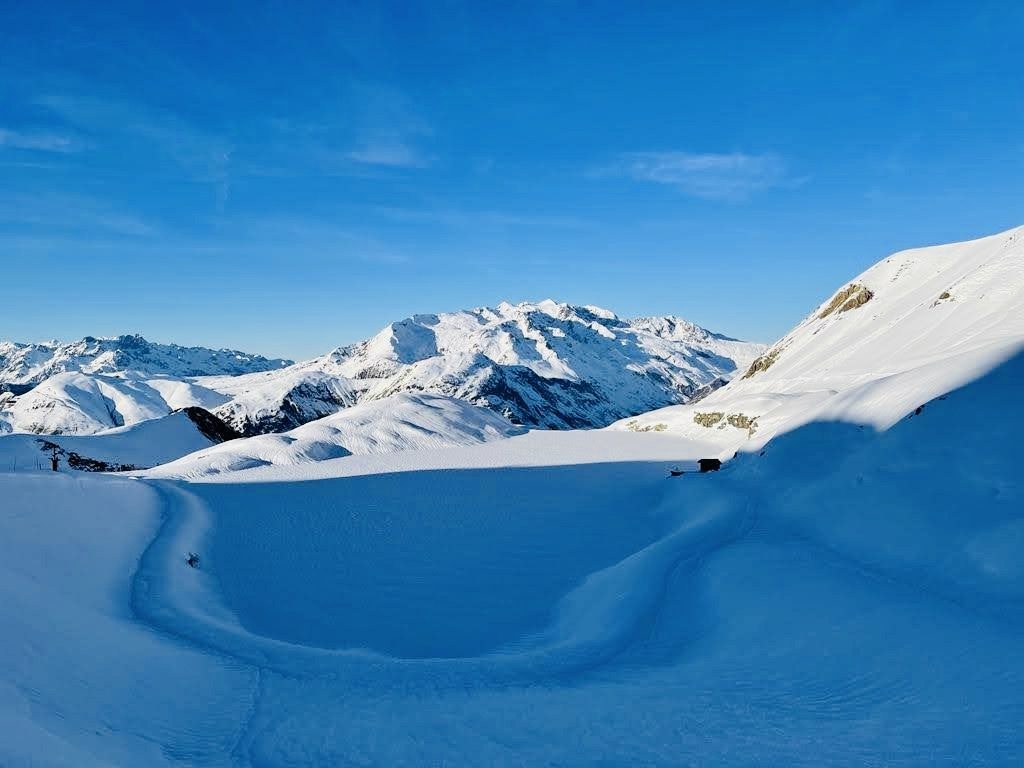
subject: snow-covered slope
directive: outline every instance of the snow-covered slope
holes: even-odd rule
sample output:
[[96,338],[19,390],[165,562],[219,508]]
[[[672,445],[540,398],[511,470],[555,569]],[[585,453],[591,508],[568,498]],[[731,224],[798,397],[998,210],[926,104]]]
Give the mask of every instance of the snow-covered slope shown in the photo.
[[279,368],[289,364],[288,360],[274,359],[227,349],[216,350],[199,347],[188,347],[150,342],[138,335],[124,335],[114,338],[100,338],[88,337],[72,343],[49,342],[29,344],[0,341],[0,384],[37,384],[56,374],[67,372],[118,374],[125,372],[186,378],[203,375],[235,375]]
[[283,369],[234,377],[204,377],[199,380],[203,388],[218,392],[226,398],[226,402],[213,410],[220,418],[246,436],[284,431],[337,412],[354,404],[357,400],[347,380],[307,364],[297,364]]
[[[713,475],[666,479],[666,463],[701,456],[686,439],[618,432],[538,432],[473,447],[436,451],[434,469],[402,466],[402,454],[367,456],[358,475],[313,480],[295,467],[265,467],[190,484],[44,473],[0,473],[0,765],[106,766],[496,765],[795,766],[1017,765],[1024,750],[1024,656],[1022,422],[1015,408],[1024,360],[1021,356],[882,433],[848,424],[807,424]],[[352,457],[297,468],[345,473]],[[198,570],[185,565],[190,550],[201,555]]]
[[16,431],[43,434],[90,434],[114,427],[127,425],[167,415],[171,410],[158,391],[142,382],[111,376],[90,375],[74,372],[55,374],[15,401],[0,415]]
[[0,404],[0,424],[6,424],[8,428],[0,430],[41,434],[90,434],[117,427],[130,425],[164,416],[179,408],[198,407],[209,409],[228,401],[226,396],[193,383],[167,378],[138,379],[126,374],[106,375],[69,372],[53,375],[25,394]]
[[[546,301],[413,317],[391,324],[372,338],[282,370],[230,379],[220,377],[198,380],[206,387],[232,395],[233,401],[217,409],[217,414],[245,434],[276,430],[308,415],[301,412],[307,403],[314,418],[355,402],[378,400],[402,392],[431,392],[459,398],[488,408],[518,424],[548,428],[601,427],[622,416],[686,400],[699,388],[730,377],[764,350],[761,345],[733,340],[674,317],[625,320],[606,310]],[[292,395],[300,384],[308,391]]]
[[188,408],[157,418],[88,435],[58,435],[0,434],[0,472],[22,472],[40,469],[49,470],[52,450],[57,447],[60,470],[106,471],[111,470],[141,469],[156,466],[218,444],[231,437],[226,427],[207,412],[197,408]]
[[265,466],[298,466],[351,455],[369,455],[477,444],[526,432],[524,428],[514,426],[497,414],[464,401],[437,395],[401,393],[383,400],[359,404],[281,434],[267,434],[232,441],[187,456],[148,473],[150,477],[196,478]]
[[729,384],[696,404],[662,409],[618,423],[612,428],[662,432],[718,441],[724,454],[746,444],[755,448],[775,435],[811,421],[842,420],[885,428],[924,403],[984,373],[1024,345],[1024,231],[1023,227],[974,241],[903,251],[888,257],[843,286]]

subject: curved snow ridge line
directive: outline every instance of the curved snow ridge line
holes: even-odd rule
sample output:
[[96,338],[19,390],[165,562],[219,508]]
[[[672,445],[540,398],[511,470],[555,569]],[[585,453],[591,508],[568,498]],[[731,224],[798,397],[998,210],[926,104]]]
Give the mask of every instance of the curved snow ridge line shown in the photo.
[[399,658],[360,648],[326,649],[285,642],[248,632],[221,602],[211,564],[203,560],[202,569],[188,568],[183,561],[188,551],[204,551],[212,528],[210,512],[200,500],[175,483],[146,481],[165,499],[165,520],[143,555],[132,583],[132,610],[141,620],[186,642],[289,677],[313,677],[328,674],[348,680],[408,686],[419,681],[426,684],[505,683],[568,674],[601,665],[630,645],[659,608],[666,580],[678,564],[701,557],[742,537],[750,527],[751,512],[748,503],[737,495],[718,494],[694,513],[679,512],[680,524],[663,537],[609,567],[591,574],[558,601],[551,625],[498,651],[477,657],[421,659]]

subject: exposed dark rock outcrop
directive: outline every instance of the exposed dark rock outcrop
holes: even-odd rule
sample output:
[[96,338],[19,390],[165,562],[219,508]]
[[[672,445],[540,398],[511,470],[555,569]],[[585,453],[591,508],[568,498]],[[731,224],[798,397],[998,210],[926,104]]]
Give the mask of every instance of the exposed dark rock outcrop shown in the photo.
[[743,380],[749,378],[760,372],[764,371],[771,367],[776,361],[778,357],[783,350],[783,346],[777,346],[768,350],[767,352],[755,359],[743,376]]
[[839,291],[819,314],[817,318],[822,319],[834,313],[838,314],[847,311],[861,307],[873,298],[873,292],[865,286],[857,283],[852,283]]
[[691,404],[698,402],[727,384],[728,380],[721,377],[717,377],[706,384],[695,389],[687,402]]
[[203,435],[215,443],[221,443],[241,437],[241,433],[207,410],[196,406],[179,409],[192,421]]
[[99,472],[117,472],[136,471],[144,468],[133,464],[125,463],[108,462],[84,456],[74,451],[68,451],[55,443],[44,439],[39,439],[40,450],[45,453],[55,452],[59,456],[63,457],[70,468],[80,471]]
[[741,413],[733,413],[728,415],[727,422],[733,427],[741,429],[749,429],[755,422],[757,417],[751,417]]
[[693,417],[694,422],[699,425],[708,428],[712,428],[720,422],[724,416],[724,412],[696,412]]

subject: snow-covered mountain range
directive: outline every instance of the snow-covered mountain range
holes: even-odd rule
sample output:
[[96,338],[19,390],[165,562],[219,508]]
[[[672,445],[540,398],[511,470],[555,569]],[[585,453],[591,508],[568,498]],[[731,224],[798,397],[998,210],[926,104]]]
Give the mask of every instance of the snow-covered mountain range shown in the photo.
[[136,337],[102,340],[89,339],[70,345],[5,345],[0,383],[43,383],[0,408],[9,429],[45,433],[88,433],[159,416],[185,406],[206,407],[244,435],[285,431],[359,403],[379,400],[401,393],[429,392],[456,398],[487,408],[516,424],[544,428],[601,427],[630,414],[688,400],[723,383],[764,351],[764,346],[716,334],[674,316],[625,320],[604,309],[548,301],[411,317],[389,325],[371,339],[335,350],[322,357],[295,364],[248,355],[150,344]]
[[430,392],[454,397],[491,409],[516,424],[544,428],[579,428],[603,426],[622,416],[688,400],[701,387],[728,379],[764,350],[762,345],[730,339],[673,316],[627,320],[598,308],[551,302],[508,304],[453,313],[418,315],[389,325],[371,339],[335,350],[322,357],[279,370],[238,377],[209,377],[196,380],[204,387],[230,395],[232,400],[214,411],[243,434],[278,431],[358,402],[377,400],[402,392]]

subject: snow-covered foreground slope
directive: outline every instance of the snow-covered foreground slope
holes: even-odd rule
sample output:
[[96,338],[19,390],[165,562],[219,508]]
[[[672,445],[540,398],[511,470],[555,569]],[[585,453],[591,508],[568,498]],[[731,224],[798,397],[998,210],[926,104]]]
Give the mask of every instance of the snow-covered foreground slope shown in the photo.
[[205,476],[265,466],[289,466],[303,473],[307,464],[352,455],[366,455],[421,450],[436,453],[433,449],[459,445],[474,445],[523,433],[523,428],[514,426],[493,412],[456,399],[426,394],[399,394],[382,400],[360,404],[281,434],[262,435],[228,442],[195,453],[156,469],[149,476],[197,479]]
[[58,435],[0,434],[0,471],[12,472],[49,469],[53,446],[58,447],[59,469],[106,470],[143,469],[167,463],[186,455],[220,444],[228,436],[217,431],[224,426],[207,422],[213,418],[210,414],[188,409],[150,420],[89,435]]
[[746,444],[755,449],[773,436],[811,421],[841,419],[885,428],[932,398],[975,378],[1024,347],[1024,226],[1000,234],[969,242],[903,251],[887,258],[846,284],[732,382],[695,404],[662,409],[613,425],[617,429],[663,431],[689,437],[718,440],[725,455]]
[[[839,422],[807,424],[712,474],[666,478],[671,463],[688,467],[706,448],[663,435],[598,432],[533,433],[476,446],[323,461],[314,470],[351,475],[287,483],[296,467],[263,467],[190,484],[91,477],[72,486],[58,475],[1,475],[0,540],[0,764],[297,766],[302,765],[830,765],[1015,764],[1024,752],[1024,656],[1024,572],[1018,555],[1024,545],[1022,417],[1004,407],[1019,391],[1024,359],[1018,357],[882,432]],[[200,553],[198,571],[182,562],[187,551]]]
[[131,599],[139,557],[160,528],[162,509],[158,492],[140,483],[106,476],[21,473],[0,473],[0,573],[0,765],[11,768],[46,766],[135,766],[184,765],[208,755],[211,765],[226,765],[237,730],[246,717],[258,682],[258,672],[225,656],[205,653],[178,639],[156,632],[134,618]]
[[428,315],[419,315],[391,324],[372,338],[282,370],[237,377],[200,378],[201,385],[230,395],[233,399],[215,412],[243,434],[280,431],[355,403],[377,400],[402,392],[429,392],[454,397],[488,408],[518,424],[548,428],[601,427],[625,415],[686,400],[697,390],[733,376],[761,352],[764,346],[730,339],[674,317],[624,320],[606,310],[545,301]]
[[718,441],[724,456],[745,445],[754,451],[772,436],[813,421],[840,419],[885,428],[934,397],[979,376],[1024,346],[1024,226],[977,241],[903,251],[872,266],[834,294],[726,386],[690,406],[670,407],[616,423],[612,428],[662,432]]

